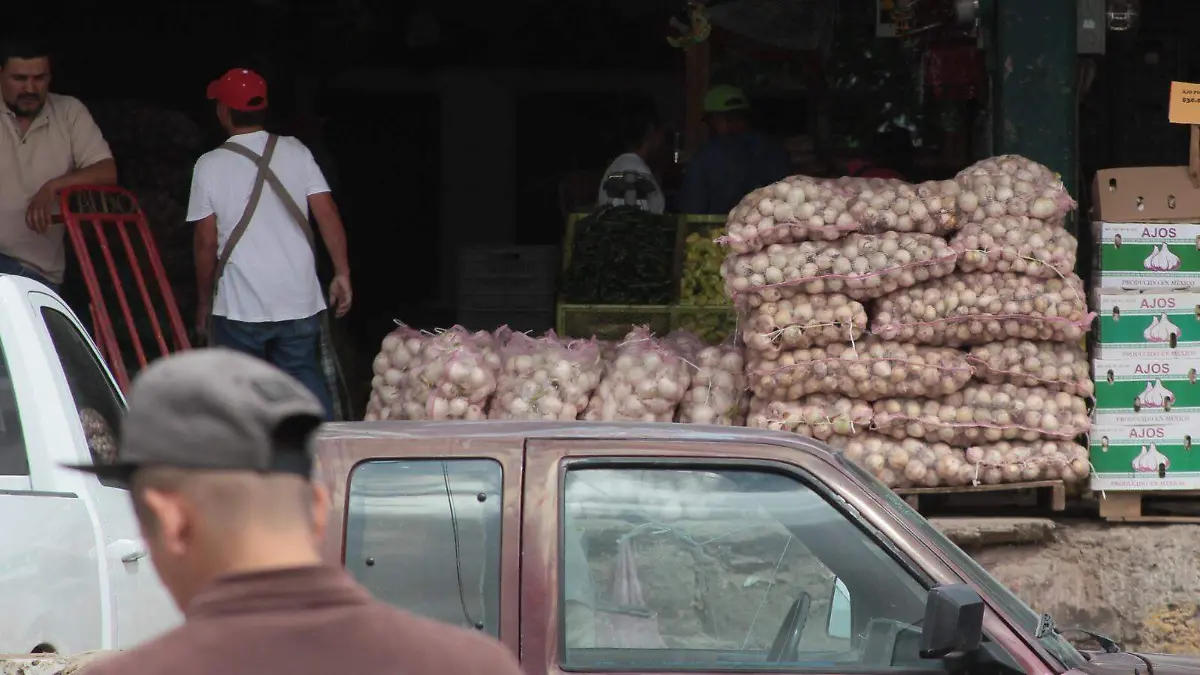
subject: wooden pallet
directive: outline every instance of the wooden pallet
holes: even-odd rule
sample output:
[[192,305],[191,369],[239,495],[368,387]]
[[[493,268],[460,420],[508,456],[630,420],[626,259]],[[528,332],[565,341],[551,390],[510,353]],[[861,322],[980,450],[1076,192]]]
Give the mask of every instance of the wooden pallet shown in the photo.
[[1196,524],[1200,524],[1200,515],[1173,515],[1143,514],[1144,501],[1150,498],[1165,500],[1180,499],[1198,500],[1197,511],[1200,511],[1200,491],[1152,491],[1148,492],[1128,491],[1108,491],[1095,494],[1099,504],[1099,515],[1105,520],[1111,522],[1122,522]]
[[908,504],[920,512],[923,497],[927,500],[941,498],[946,498],[956,495],[971,495],[985,493],[998,493],[1007,492],[1014,493],[1013,498],[1024,497],[1031,493],[1035,494],[1039,505],[1045,506],[1056,512],[1064,511],[1066,507],[1066,493],[1065,484],[1060,480],[1048,480],[1008,484],[928,488],[896,488],[895,492],[904,497]]

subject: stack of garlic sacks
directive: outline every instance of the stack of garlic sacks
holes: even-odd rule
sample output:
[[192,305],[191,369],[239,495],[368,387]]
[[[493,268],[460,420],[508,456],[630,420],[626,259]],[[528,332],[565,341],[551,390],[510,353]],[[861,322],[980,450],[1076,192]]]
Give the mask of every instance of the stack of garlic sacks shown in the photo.
[[981,161],[948,180],[912,185],[893,180],[853,178],[829,180],[795,176],[750,193],[730,215],[722,243],[730,253],[721,270],[738,312],[751,394],[748,426],[788,430],[829,442],[891,487],[963,486],[1059,479],[1078,486],[1089,473],[1086,448],[1076,441],[1090,429],[1087,399],[1093,393],[1082,339],[1090,324],[1082,281],[1074,273],[1077,241],[1062,225],[1074,204],[1055,174],[1039,163],[1008,154]]

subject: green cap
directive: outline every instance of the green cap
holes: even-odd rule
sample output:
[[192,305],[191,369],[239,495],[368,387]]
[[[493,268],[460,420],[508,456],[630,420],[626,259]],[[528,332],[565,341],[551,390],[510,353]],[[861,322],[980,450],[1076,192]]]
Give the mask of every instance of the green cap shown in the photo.
[[749,108],[749,102],[742,89],[729,85],[716,85],[709,90],[704,99],[704,111],[708,113],[744,110]]

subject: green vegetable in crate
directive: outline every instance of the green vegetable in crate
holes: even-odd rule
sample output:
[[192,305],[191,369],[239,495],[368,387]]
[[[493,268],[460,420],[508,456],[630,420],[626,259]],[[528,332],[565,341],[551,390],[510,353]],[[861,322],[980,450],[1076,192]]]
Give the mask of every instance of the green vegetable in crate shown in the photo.
[[682,279],[680,300],[682,304],[702,306],[717,306],[731,304],[725,291],[720,269],[725,256],[719,245],[715,243],[715,239],[723,234],[723,228],[717,227],[705,233],[694,232],[688,235],[685,244],[685,258],[682,271]]
[[672,302],[675,284],[674,273],[675,251],[678,223],[676,218],[651,214],[636,207],[620,205],[600,209],[576,223],[569,267],[564,276],[562,290],[565,302],[580,304],[666,305]]

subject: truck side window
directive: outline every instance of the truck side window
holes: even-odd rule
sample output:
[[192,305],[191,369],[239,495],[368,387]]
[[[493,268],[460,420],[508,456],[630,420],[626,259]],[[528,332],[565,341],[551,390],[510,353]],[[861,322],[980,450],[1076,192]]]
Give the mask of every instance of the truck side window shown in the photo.
[[87,340],[70,319],[62,313],[49,307],[42,307],[42,316],[62,366],[93,461],[98,464],[114,462],[116,458],[116,442],[123,411],[123,404],[104,366]]
[[704,670],[708,672],[786,669],[790,671],[944,671],[941,660],[922,660],[917,653],[927,591],[922,580],[819,494],[795,478],[766,471],[584,468],[567,471],[565,481],[560,629],[565,667],[634,671]]
[[7,355],[0,349],[0,476],[27,476],[30,472],[16,396],[7,362]]
[[370,461],[355,467],[349,478],[345,554],[345,568],[376,597],[406,611],[459,626],[480,630],[493,636],[499,636],[500,560],[502,512],[502,468],[496,461],[484,459]]

